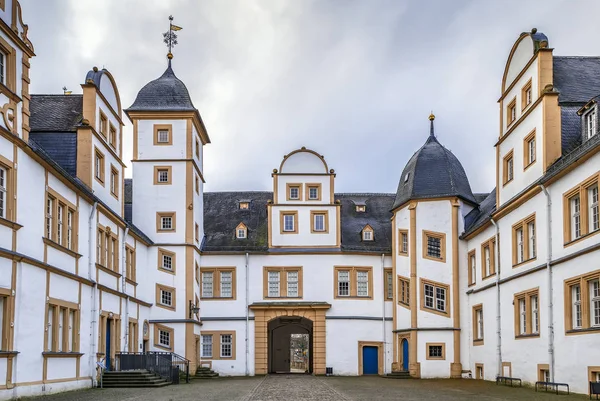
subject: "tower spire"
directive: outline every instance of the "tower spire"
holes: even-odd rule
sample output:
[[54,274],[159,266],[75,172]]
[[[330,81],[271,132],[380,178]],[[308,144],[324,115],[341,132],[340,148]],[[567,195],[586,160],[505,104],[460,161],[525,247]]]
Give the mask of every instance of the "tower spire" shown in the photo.
[[168,52],[167,57],[169,61],[168,62],[169,67],[171,67],[171,59],[173,58],[172,49],[174,46],[178,44],[176,31],[182,30],[182,27],[173,24],[173,18],[171,14],[169,17],[169,30],[163,34],[163,40],[165,44],[166,44],[168,48]]
[[429,114],[430,126],[430,136],[435,138],[434,125],[435,116],[432,111],[430,115]]

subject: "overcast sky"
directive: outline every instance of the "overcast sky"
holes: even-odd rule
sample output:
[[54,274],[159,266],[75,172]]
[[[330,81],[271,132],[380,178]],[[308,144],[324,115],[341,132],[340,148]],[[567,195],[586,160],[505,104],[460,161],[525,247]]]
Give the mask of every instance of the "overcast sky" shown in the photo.
[[[304,145],[324,155],[330,167],[337,171],[336,192],[395,192],[403,166],[428,137],[428,114],[434,110],[437,138],[461,160],[474,192],[488,192],[494,187],[495,153],[493,146],[498,135],[498,103],[502,73],[510,48],[521,32],[536,27],[547,35],[556,55],[600,55],[600,43],[597,39],[600,1],[540,0],[531,1],[453,0],[424,1],[278,0],[101,0],[21,0],[23,13],[37,56],[32,60],[31,93],[61,93],[63,85],[79,94],[87,71],[95,66],[108,68],[117,80],[123,107],[131,105],[141,87],[162,74],[167,65],[162,33],[167,30],[169,13],[182,28],[174,51],[173,70],[187,87],[205,123],[212,142],[205,147],[204,173],[207,191],[272,189],[271,170],[279,167],[283,155]],[[131,166],[131,123],[125,118],[125,162]]]

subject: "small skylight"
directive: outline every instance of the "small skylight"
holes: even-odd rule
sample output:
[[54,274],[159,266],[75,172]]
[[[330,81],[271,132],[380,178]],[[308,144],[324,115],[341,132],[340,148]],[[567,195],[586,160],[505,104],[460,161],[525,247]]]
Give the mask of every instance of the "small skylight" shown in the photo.
[[404,183],[407,183],[409,179],[410,173],[409,171],[405,176],[404,181]]
[[249,209],[249,202],[240,202],[239,205],[239,209]]
[[356,205],[356,212],[362,213],[366,212],[366,206],[364,205]]

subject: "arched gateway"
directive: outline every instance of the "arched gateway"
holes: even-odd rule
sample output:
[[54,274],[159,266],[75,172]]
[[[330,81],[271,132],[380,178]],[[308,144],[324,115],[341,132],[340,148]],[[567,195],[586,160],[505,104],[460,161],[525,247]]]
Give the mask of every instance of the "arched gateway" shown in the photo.
[[250,309],[254,311],[255,333],[255,374],[299,372],[304,373],[325,374],[326,368],[326,333],[325,312],[332,306],[325,302],[259,302],[249,305]]

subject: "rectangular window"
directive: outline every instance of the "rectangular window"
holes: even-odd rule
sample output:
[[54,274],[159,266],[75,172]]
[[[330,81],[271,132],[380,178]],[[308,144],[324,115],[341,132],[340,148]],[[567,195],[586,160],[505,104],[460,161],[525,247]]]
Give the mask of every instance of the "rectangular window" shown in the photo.
[[6,55],[2,52],[0,52],[0,83],[6,85],[5,77],[6,75],[5,71],[6,61]]
[[158,143],[164,144],[169,142],[169,132],[170,131],[161,129],[160,131],[159,129],[157,134],[158,136]]
[[158,182],[161,183],[167,183],[169,180],[169,171],[165,169],[158,171]]
[[200,268],[201,285],[201,298],[205,298],[225,300],[235,300],[236,296],[236,276],[234,267],[207,267],[203,268]]
[[529,216],[513,225],[513,267],[514,267],[522,263],[530,261],[536,258],[537,247],[536,244],[536,234],[535,213]]
[[589,289],[590,307],[590,326],[595,327],[600,326],[600,280],[596,279],[588,282]]
[[221,355],[220,353],[221,358],[231,358],[232,356],[232,335],[230,334],[222,334],[221,337]]
[[119,173],[117,169],[112,166],[111,166],[110,187],[111,194],[118,198],[120,181],[119,183]]
[[200,159],[200,143],[198,139],[196,139],[195,142],[195,150],[196,158]]
[[535,337],[539,336],[539,317],[540,313],[539,304],[539,290],[537,289],[528,290],[514,295],[514,301],[513,299],[515,318],[515,337]]
[[589,233],[600,229],[600,219],[599,196],[599,188],[598,183],[588,189],[588,197],[589,213],[588,211],[589,219]]
[[199,242],[199,226],[196,222],[195,224],[194,233],[195,237],[195,241],[198,242]]
[[287,185],[286,183],[287,199],[289,201],[301,201],[302,199],[302,184],[296,184],[288,183]]
[[73,249],[73,225],[74,211],[68,208],[67,213],[67,230],[66,247],[71,250]]
[[516,119],[516,98],[514,98],[509,104],[507,108],[507,127],[511,125]]
[[162,268],[168,270],[172,270],[172,256],[170,255],[163,254],[162,259]]
[[236,233],[236,237],[239,239],[245,239],[247,236],[247,228],[244,226],[239,226],[237,229]]
[[157,232],[168,231],[172,231],[172,232],[176,231],[176,212],[157,212]]
[[213,293],[213,272],[202,272],[202,297],[205,298],[211,298],[214,296]]
[[171,334],[169,331],[158,329],[158,344],[163,347],[168,348],[172,347],[171,346]]
[[76,228],[74,219],[76,211],[74,206],[70,204],[67,200],[51,189],[49,188],[46,195],[45,218],[44,229],[46,238],[63,247],[70,250],[74,250],[74,235]]
[[586,139],[589,139],[596,134],[596,110],[597,109],[593,108],[585,115],[585,133]]
[[524,138],[523,157],[523,162],[524,170],[526,169],[536,161],[536,132],[534,129],[531,133]]
[[363,241],[373,241],[373,230],[369,227],[365,227],[362,232]]
[[575,285],[571,287],[572,307],[573,324],[572,327],[574,329],[578,329],[582,328],[583,324],[582,312],[581,297],[581,289],[579,285]]
[[474,344],[479,345],[483,344],[484,336],[484,327],[483,312],[483,308],[482,303],[473,307],[473,318],[474,318],[473,322]]
[[103,184],[104,182],[104,172],[105,168],[104,161],[104,156],[100,151],[96,149],[95,158],[95,178]]
[[503,184],[506,184],[514,179],[514,165],[513,150],[511,150],[503,159]]
[[445,262],[445,234],[436,232],[427,231],[423,230],[423,258],[432,260]]
[[307,183],[309,184],[305,184],[306,188],[306,199],[309,200],[321,200],[321,184],[317,184]]
[[338,296],[350,296],[350,271],[345,271],[341,270],[337,272],[338,274],[337,281],[338,279]]
[[231,298],[232,296],[232,286],[233,272],[231,271],[222,271],[224,272],[220,272],[220,294],[222,298]]
[[212,358],[213,340],[213,335],[201,335],[201,357],[206,358]]
[[469,269],[468,274],[468,285],[474,285],[476,282],[476,254],[475,250],[469,251],[468,258]]
[[421,301],[421,310],[430,311],[440,314],[446,315],[448,314],[447,303],[447,295],[449,291],[449,286],[444,284],[432,282],[432,281],[421,280],[421,290],[423,294]]
[[[47,311],[45,352],[77,352],[79,345],[79,328],[77,327],[79,320],[79,314],[78,305],[68,302],[60,300],[50,300]],[[0,313],[2,313],[3,308],[0,308]]]
[[172,184],[172,166],[154,166],[154,185],[168,185]]
[[126,245],[126,278],[134,282],[135,282],[136,278],[136,266],[135,253],[135,249],[130,247],[129,245]]
[[407,256],[408,254],[409,248],[408,250],[409,246],[408,230],[400,229],[398,231],[399,245],[398,243],[399,255]]
[[285,234],[293,233],[298,233],[297,226],[297,212],[285,212],[281,211],[280,214],[281,233],[287,233]]
[[109,143],[113,149],[116,149],[117,135],[115,127],[110,124],[109,135]]
[[578,239],[581,235],[581,228],[580,205],[580,197],[575,195],[570,201],[571,209],[571,227],[572,239]]
[[53,236],[53,218],[55,199],[52,197],[48,195],[47,197],[46,204],[46,237],[53,240],[55,239]]
[[[0,167],[0,218],[7,218],[7,211],[8,189],[7,178],[8,174],[7,169],[1,166]],[[0,57],[1,59],[1,52]]]
[[388,300],[393,300],[393,273],[391,269],[385,269],[385,275],[384,273],[385,281],[385,291],[386,296],[385,299]]
[[176,288],[170,287],[156,283],[156,305],[163,308],[174,310],[176,310]]
[[107,137],[108,125],[108,121],[106,116],[100,110],[100,134],[105,138]]
[[369,295],[369,276],[368,278],[369,273],[366,271],[358,271],[357,274],[357,296],[360,297],[368,297]]
[[164,271],[168,273],[176,273],[176,253],[167,250],[162,248],[158,248],[158,269]]
[[410,281],[408,278],[400,277],[399,275],[398,280],[398,302],[403,305],[405,306],[409,306],[410,304]]
[[311,211],[310,213],[312,222],[311,231],[313,233],[328,233],[328,211]]
[[523,110],[529,106],[532,102],[532,83],[531,78],[527,83],[522,89],[521,94],[521,109]]
[[302,298],[302,267],[295,266],[279,267],[273,267],[265,266],[263,269],[263,298]]
[[427,354],[426,359],[429,360],[444,360],[445,358],[445,344],[435,344],[427,343],[426,346],[427,350]]

